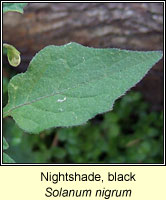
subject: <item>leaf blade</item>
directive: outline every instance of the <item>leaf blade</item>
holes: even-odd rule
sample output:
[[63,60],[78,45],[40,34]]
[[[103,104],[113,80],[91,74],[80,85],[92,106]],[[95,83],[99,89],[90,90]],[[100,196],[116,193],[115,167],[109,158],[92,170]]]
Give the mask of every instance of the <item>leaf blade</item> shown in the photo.
[[26,131],[36,133],[48,128],[60,126],[70,126],[83,124],[89,119],[100,113],[106,112],[112,109],[113,104],[116,99],[122,95],[139,81],[148,71],[162,56],[162,51],[142,52],[114,49],[96,49],[85,47],[76,43],[70,43],[63,46],[49,46],[40,51],[32,60],[26,73],[15,76],[9,83],[9,102],[4,111],[4,116],[11,115],[20,127]]

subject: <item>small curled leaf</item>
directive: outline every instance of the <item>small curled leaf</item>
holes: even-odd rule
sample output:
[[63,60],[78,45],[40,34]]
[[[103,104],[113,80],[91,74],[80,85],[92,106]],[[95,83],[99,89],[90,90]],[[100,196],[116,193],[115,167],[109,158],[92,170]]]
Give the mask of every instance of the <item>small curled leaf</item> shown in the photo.
[[4,45],[3,43],[3,47],[7,49],[7,54],[8,60],[11,66],[16,67],[20,64],[21,60],[20,56],[20,52],[13,46],[5,43]]

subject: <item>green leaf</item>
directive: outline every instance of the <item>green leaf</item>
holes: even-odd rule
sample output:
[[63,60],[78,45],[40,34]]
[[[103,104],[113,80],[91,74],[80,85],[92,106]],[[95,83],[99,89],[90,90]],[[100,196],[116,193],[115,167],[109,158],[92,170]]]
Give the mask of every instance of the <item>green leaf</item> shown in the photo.
[[7,78],[5,77],[3,77],[3,94],[7,93],[8,91],[8,82],[9,82]]
[[11,11],[12,12],[13,11],[14,12],[18,12],[23,14],[23,8],[28,4],[26,3],[3,3],[3,13]]
[[9,148],[9,146],[5,138],[3,136],[3,150],[5,150]]
[[40,51],[32,60],[26,73],[18,74],[10,80],[9,87],[9,100],[8,104],[4,109],[4,117],[11,115],[19,126],[26,131],[36,133],[52,127],[80,125],[84,123],[96,115],[100,113],[106,112],[112,109],[114,101],[142,79],[148,71],[162,56],[162,51],[151,51],[147,52],[131,51],[115,49],[100,49],[85,47],[76,43],[70,43],[63,46],[49,46]]
[[4,45],[3,43],[3,47],[7,49],[7,54],[8,60],[11,66],[16,67],[20,64],[21,60],[20,56],[20,52],[13,46],[5,43]]
[[3,153],[3,163],[15,163],[15,162],[10,156],[5,153]]

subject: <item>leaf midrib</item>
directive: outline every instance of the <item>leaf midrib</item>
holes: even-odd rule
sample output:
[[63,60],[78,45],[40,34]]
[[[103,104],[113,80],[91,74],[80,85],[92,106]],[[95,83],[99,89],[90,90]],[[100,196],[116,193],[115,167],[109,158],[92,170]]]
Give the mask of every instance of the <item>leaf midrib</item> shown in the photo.
[[[32,104],[37,102],[43,99],[50,98],[48,97],[54,96],[60,94],[64,94],[62,93],[68,90],[78,88],[83,85],[88,85],[88,84],[93,82],[97,80],[101,80],[105,78],[106,78],[110,77],[106,75],[104,76],[103,77],[99,79],[100,78],[94,79],[91,81],[84,82],[80,84],[78,84],[74,87],[69,88],[65,88],[65,89],[59,92],[58,92],[48,95],[41,97],[38,98],[29,102],[27,102],[23,104],[21,104],[13,108],[8,111],[3,113],[3,118],[7,117],[8,115],[9,117],[10,112],[11,112],[16,109],[20,108],[20,107]],[[135,65],[141,65],[139,64],[144,63],[144,61],[140,62],[137,64]],[[119,59],[117,63],[121,62],[121,61],[125,59]],[[126,59],[128,56],[125,58]],[[103,64],[105,65],[104,62]]]
[[88,85],[88,84],[93,82],[97,80],[101,80],[105,78],[107,78],[110,76],[104,76],[100,79],[95,79],[92,81],[87,82],[85,83],[86,82],[79,84],[77,84],[77,86],[69,88],[67,88],[62,91],[58,92],[48,95],[41,97],[38,98],[29,102],[27,102],[23,104],[21,104],[11,109],[3,114],[3,117],[5,117],[9,115],[9,113],[16,109],[21,107],[24,106],[32,104],[37,102],[43,99],[50,98],[48,97],[54,96],[60,94],[64,94],[62,93],[68,90],[78,88],[83,85]]

